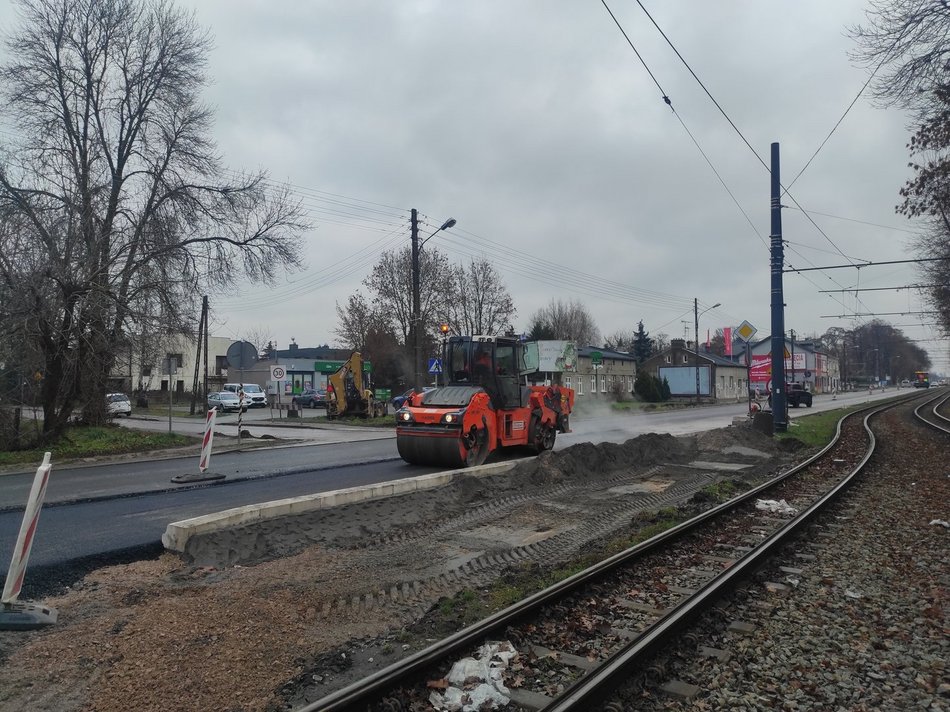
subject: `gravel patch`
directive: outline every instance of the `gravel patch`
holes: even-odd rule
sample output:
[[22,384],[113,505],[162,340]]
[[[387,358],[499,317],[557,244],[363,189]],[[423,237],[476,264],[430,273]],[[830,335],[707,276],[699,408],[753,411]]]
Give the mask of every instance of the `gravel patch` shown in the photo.
[[[687,701],[644,693],[630,708],[649,710],[765,710],[944,711],[950,709],[950,565],[949,530],[938,522],[950,519],[950,464],[947,439],[889,412],[875,421],[881,427],[878,451],[859,486],[852,488],[838,505],[837,514],[824,521],[818,536],[801,551],[815,557],[811,560],[783,562],[802,569],[801,574],[766,570],[728,613],[755,627],[749,634],[726,633],[724,621],[705,623],[707,639],[691,642],[728,651],[727,662],[679,651],[667,659],[666,676],[699,686],[699,693]],[[786,590],[769,587],[766,583],[784,582]]]
[[[621,482],[614,498],[643,496],[673,486],[682,467],[660,472],[663,463],[696,460],[749,461],[750,468],[739,473],[718,473],[715,478],[758,480],[777,470],[789,455],[770,439],[745,428],[730,427],[698,439],[648,435],[617,445],[581,444],[524,462],[515,473],[499,479],[461,478],[453,490],[326,513],[330,519],[248,529],[238,548],[226,540],[208,548],[200,561],[186,561],[167,553],[153,559],[95,569],[56,594],[44,594],[43,602],[58,609],[60,623],[43,631],[0,634],[0,711],[70,712],[74,710],[273,710],[285,708],[289,680],[319,683],[306,694],[321,696],[348,677],[356,679],[432,642],[404,631],[441,600],[470,584],[463,576],[420,588],[414,584],[440,568],[449,570],[493,544],[489,554],[500,562],[504,547],[527,538],[551,541],[567,527],[585,524],[585,511],[600,511],[608,500],[602,493]],[[770,460],[755,454],[721,451],[736,445],[771,454]],[[478,576],[502,576],[507,566],[500,564]],[[329,680],[313,678],[335,670],[346,672]],[[225,555],[220,560],[206,553],[216,546]],[[425,536],[404,543],[421,529]]]

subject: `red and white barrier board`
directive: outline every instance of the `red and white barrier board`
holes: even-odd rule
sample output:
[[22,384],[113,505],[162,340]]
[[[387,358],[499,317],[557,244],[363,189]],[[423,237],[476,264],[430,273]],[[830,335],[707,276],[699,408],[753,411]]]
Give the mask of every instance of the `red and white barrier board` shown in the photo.
[[13,603],[17,598],[21,590],[30,552],[37,527],[40,512],[48,483],[51,466],[50,461],[51,453],[46,452],[42,463],[37,470],[29,496],[24,516],[18,536],[0,602],[4,604]]
[[209,466],[212,448],[213,436],[213,430],[216,417],[217,409],[213,408],[207,412],[205,428],[199,464],[199,471],[202,473],[206,472]]
[[17,601],[22,588],[30,553],[37,529],[40,512],[49,480],[51,468],[51,453],[46,452],[42,463],[37,470],[29,496],[0,601],[0,630],[25,630],[53,624],[58,619],[56,610],[42,605],[21,603]]

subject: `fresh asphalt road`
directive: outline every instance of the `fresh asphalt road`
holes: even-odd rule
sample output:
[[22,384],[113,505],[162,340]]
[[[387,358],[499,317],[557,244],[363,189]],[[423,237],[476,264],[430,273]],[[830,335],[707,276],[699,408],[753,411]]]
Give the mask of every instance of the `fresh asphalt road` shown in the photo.
[[[247,450],[213,455],[211,471],[227,475],[222,484],[181,487],[169,482],[173,475],[197,472],[197,457],[119,463],[81,467],[54,467],[47,496],[48,505],[42,512],[30,564],[51,566],[74,559],[157,542],[169,522],[248,504],[426,474],[437,470],[406,465],[398,457],[392,432],[375,434],[376,440]],[[741,403],[654,413],[620,414],[608,412],[572,417],[572,433],[558,436],[557,449],[583,441],[620,442],[647,432],[685,434],[729,425],[735,416],[747,413],[747,405]],[[33,474],[0,475],[0,513],[0,563],[6,565],[16,537]],[[791,409],[792,418],[813,412],[860,404],[901,393],[893,390],[885,393],[855,393],[816,397],[813,409]],[[371,435],[366,430],[352,437]]]

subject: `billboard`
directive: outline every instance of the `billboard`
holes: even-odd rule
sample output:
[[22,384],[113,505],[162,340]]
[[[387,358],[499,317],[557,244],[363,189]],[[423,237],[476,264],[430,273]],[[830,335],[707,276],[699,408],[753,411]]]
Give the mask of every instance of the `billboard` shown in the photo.
[[[682,366],[680,367],[660,367],[658,377],[661,382],[665,378],[669,384],[671,396],[681,396],[696,395],[696,368],[691,366]],[[699,395],[710,396],[710,366],[699,366]]]
[[577,352],[575,342],[559,340],[544,340],[537,341],[538,353],[538,372],[566,372],[571,373],[576,371],[577,359]]
[[[750,373],[750,381],[753,383],[768,383],[771,379],[771,354],[766,354],[762,355],[753,355]],[[802,352],[796,352],[794,355],[795,371],[802,374],[806,368],[806,354]],[[784,361],[784,368],[787,378],[792,372],[792,359],[786,358]]]

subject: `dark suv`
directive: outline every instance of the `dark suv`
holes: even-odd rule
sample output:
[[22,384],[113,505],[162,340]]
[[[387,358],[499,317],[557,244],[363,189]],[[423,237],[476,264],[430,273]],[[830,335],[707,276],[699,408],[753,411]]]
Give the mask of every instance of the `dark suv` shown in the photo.
[[786,383],[786,399],[789,406],[798,408],[801,405],[811,408],[813,396],[807,389],[804,383],[796,383]]
[[[803,405],[809,408],[812,407],[813,395],[807,389],[805,383],[786,383],[786,400],[787,406],[796,408]],[[769,407],[773,401],[770,393],[768,399]]]

